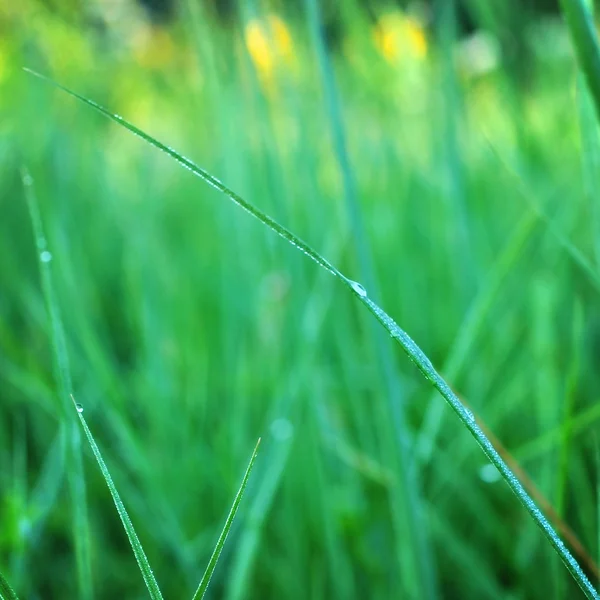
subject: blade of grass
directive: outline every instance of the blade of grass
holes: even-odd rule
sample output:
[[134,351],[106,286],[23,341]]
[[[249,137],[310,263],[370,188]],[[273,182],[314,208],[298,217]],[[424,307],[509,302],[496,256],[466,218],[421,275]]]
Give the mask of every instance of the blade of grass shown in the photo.
[[586,596],[591,599],[600,600],[600,596],[596,591],[578,563],[562,541],[554,529],[479,426],[474,417],[435,369],[431,362],[415,342],[391,317],[369,298],[366,290],[358,283],[346,277],[323,257],[290,231],[257,208],[243,199],[213,176],[171,148],[153,138],[119,116],[112,113],[100,105],[33,71],[26,69],[30,73],[48,82],[95,109],[152,145],[166,153],[189,170],[220,191],[264,224],[303,252],[310,258],[337,278],[351,290],[402,348],[430,384],[434,386],[450,405],[464,425],[477,441],[488,458],[496,467],[531,517],[540,528],[548,541],[560,556],[569,571]]
[[[600,266],[600,205],[596,196],[596,184],[600,170],[600,148],[599,123],[594,110],[594,102],[584,76],[581,72],[577,78],[577,100],[580,126],[582,167],[584,188],[590,207],[592,217],[591,222],[596,262]],[[590,8],[593,16],[593,3],[590,2]]]
[[130,518],[120,497],[98,447],[83,415],[83,408],[75,402],[73,395],[70,395],[85,434],[113,499],[116,508],[132,548],[145,583],[153,600],[162,600],[162,595],[142,546],[136,533]]
[[581,144],[582,149],[581,153],[584,189],[592,216],[591,223],[596,266],[600,266],[600,204],[597,192],[597,183],[600,172],[600,134],[599,125],[596,119],[591,98],[581,73],[578,78],[577,90],[579,113]]
[[[521,218],[488,274],[485,282],[474,299],[458,330],[450,350],[440,370],[448,380],[456,381],[467,364],[470,353],[486,319],[490,313],[493,304],[498,301],[498,296],[502,285],[516,264],[530,238],[534,233],[539,220],[536,212],[530,210]],[[420,464],[425,465],[431,460],[436,447],[436,442],[442,427],[445,413],[444,405],[435,391],[429,400],[421,428],[416,441],[416,457]]]
[[228,589],[226,595],[227,600],[239,600],[250,595],[247,591],[254,559],[259,550],[264,523],[280,484],[289,456],[293,441],[293,426],[287,421],[283,419],[271,426],[275,446],[272,452],[272,458],[268,465],[260,486],[250,507],[246,526],[241,534],[240,539],[231,571],[228,577]]
[[513,452],[518,458],[520,462],[531,461],[547,451],[555,445],[559,446],[565,431],[568,430],[570,434],[574,439],[589,427],[595,424],[600,418],[600,401],[592,402],[590,407],[575,416],[571,417],[568,421],[564,421],[561,425],[534,438],[525,443]]
[[597,560],[600,564],[600,445],[598,440],[597,435],[594,435],[595,456],[596,476],[596,502],[597,506],[596,517],[598,545],[597,543]]
[[[68,418],[67,414],[68,398],[72,391],[72,382],[63,323],[55,291],[51,267],[52,255],[48,249],[39,208],[33,186],[33,179],[24,166],[21,175],[39,258],[42,289],[50,321],[55,375],[58,387],[58,393],[61,400],[60,408],[66,421]],[[73,421],[67,421],[69,425],[70,463],[68,473],[69,487],[74,510],[73,536],[74,538],[79,596],[85,600],[92,597],[92,581],[90,539],[86,492],[81,455],[80,432]]]
[[588,277],[591,284],[600,292],[600,277],[594,265],[586,256],[569,238],[556,223],[552,217],[547,214],[543,206],[518,173],[500,153],[488,137],[488,144],[494,155],[507,174],[515,184],[515,188],[545,226],[547,230],[564,250],[573,263]]
[[207,567],[198,587],[193,597],[193,600],[201,600],[204,596],[222,550],[241,501],[242,497],[247,485],[250,473],[254,465],[257,455],[260,442],[260,437],[255,447],[241,484],[227,518]]
[[[409,534],[398,552],[398,560],[401,567],[399,577],[406,583],[413,578],[415,587],[413,594],[425,598],[437,598],[435,569],[417,482],[416,471],[410,469],[410,458],[406,442],[408,438],[404,404],[390,347],[384,338],[384,333],[372,323],[369,328],[370,338],[385,386],[391,423],[386,413],[381,415],[381,438],[385,439],[383,428],[388,428],[391,449],[396,455],[397,467],[400,473],[399,486],[389,490],[390,498],[396,521],[404,522]],[[356,182],[347,148],[346,133],[333,65],[326,45],[319,0],[305,0],[308,24],[318,64],[325,103],[325,112],[329,126],[333,149],[342,183],[344,200],[359,266],[360,275],[373,297],[378,299],[380,295],[362,217]],[[406,512],[407,516],[403,519],[399,512]],[[406,546],[411,547],[410,552],[405,550]]]
[[357,284],[343,276],[338,270],[323,257],[313,251],[311,247],[263,212],[231,190],[215,177],[185,157],[166,145],[153,138],[118,115],[114,114],[95,102],[72,91],[51,79],[28,68],[24,68],[25,71],[57,87],[72,96],[87,104],[170,156],[187,169],[203,179],[207,183],[230,198],[231,200],[303,252],[310,258],[333,275],[340,277],[351,287]]
[[0,572],[0,600],[18,600],[18,597],[7,581]]
[[556,487],[556,496],[557,500],[556,511],[563,519],[566,511],[568,488],[568,484],[570,473],[569,465],[573,452],[573,434],[569,425],[572,421],[576,406],[576,398],[578,383],[581,379],[581,373],[583,369],[581,342],[585,335],[585,317],[581,303],[576,301],[573,308],[570,361],[568,369],[561,418],[562,435],[558,450],[558,465]]
[[560,0],[561,7],[569,28],[578,61],[586,78],[587,83],[595,104],[598,118],[600,119],[600,50],[591,11],[586,5],[585,0]]

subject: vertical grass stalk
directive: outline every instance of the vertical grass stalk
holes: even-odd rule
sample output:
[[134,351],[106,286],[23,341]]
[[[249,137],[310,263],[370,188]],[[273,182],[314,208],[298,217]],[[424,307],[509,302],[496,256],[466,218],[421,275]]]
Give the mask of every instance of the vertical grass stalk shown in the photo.
[[[346,135],[333,67],[324,38],[318,0],[305,0],[309,27],[319,67],[323,92],[325,99],[325,111],[330,128],[333,148],[340,172],[346,209],[358,260],[360,276],[375,299],[379,297],[378,288],[362,218],[357,192],[357,186],[348,155]],[[409,458],[406,446],[407,434],[402,398],[389,349],[380,330],[370,326],[369,331],[372,345],[386,385],[386,396],[393,421],[395,453],[402,486],[400,493],[404,495],[408,511],[407,523],[410,534],[409,545],[413,546],[412,555],[417,562],[419,596],[425,598],[436,598],[434,569],[422,511],[415,471],[409,468]],[[391,500],[395,505],[399,502],[393,496],[399,493],[394,488]],[[384,416],[381,420],[384,427],[389,427]],[[393,505],[392,509],[396,515],[399,507]]]
[[568,26],[577,58],[583,72],[596,107],[597,116],[600,120],[600,49],[591,11],[584,0],[559,0]]
[[68,472],[68,479],[74,515],[73,528],[79,596],[82,600],[92,599],[93,592],[89,525],[85,482],[82,465],[80,433],[74,422],[69,420],[67,409],[72,389],[71,374],[63,323],[55,291],[51,268],[52,255],[48,248],[41,217],[33,186],[33,178],[23,166],[21,175],[31,220],[40,266],[42,288],[50,321],[55,374],[63,419],[70,425],[67,437],[70,451],[70,468]]

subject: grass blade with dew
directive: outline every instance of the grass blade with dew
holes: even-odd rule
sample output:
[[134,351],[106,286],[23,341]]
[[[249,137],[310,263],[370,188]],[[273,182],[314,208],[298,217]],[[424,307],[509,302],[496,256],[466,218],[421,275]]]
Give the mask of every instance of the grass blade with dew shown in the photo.
[[591,94],[595,103],[597,116],[600,120],[600,48],[594,24],[592,13],[585,0],[561,0],[560,4],[568,26],[578,61],[585,76]]
[[[598,443],[598,436],[594,433],[594,441],[596,469],[596,523],[600,523],[600,443]],[[598,551],[597,561],[600,562],[600,525],[598,525],[596,534],[598,537],[598,543],[597,547]]]
[[151,597],[154,600],[162,600],[162,595],[144,551],[135,531],[132,523],[101,454],[83,415],[83,407],[75,402],[74,396],[70,395],[85,434],[111,494],[116,508],[132,548],[139,567]]
[[242,497],[247,485],[250,473],[254,465],[257,455],[260,442],[260,437],[255,447],[241,483],[225,523],[201,581],[193,597],[193,600],[200,600],[204,597],[227,537],[240,504]]
[[553,547],[560,556],[572,576],[589,599],[600,600],[600,596],[594,588],[578,563],[562,541],[552,526],[489,440],[477,423],[473,415],[462,403],[446,382],[435,369],[430,361],[420,348],[410,337],[391,317],[369,298],[367,292],[362,285],[344,276],[339,270],[301,239],[259,209],[242,198],[209,173],[171,148],[156,140],[121,117],[112,113],[95,102],[34,71],[25,69],[30,73],[53,85],[98,111],[155,147],[169,155],[186,168],[218,190],[269,228],[306,254],[311,259],[336,277],[353,292],[401,347],[430,384],[434,386],[450,405],[465,426],[477,441],[488,458],[494,465]]
[[18,597],[7,581],[0,572],[0,600],[18,600]]
[[89,524],[86,491],[82,462],[80,433],[75,422],[69,420],[68,414],[69,397],[72,392],[72,379],[62,318],[54,286],[51,264],[53,259],[45,236],[40,212],[33,185],[33,178],[25,167],[21,168],[21,176],[39,259],[42,289],[50,321],[54,367],[62,416],[70,429],[67,436],[70,452],[69,457],[68,482],[73,508],[74,518],[73,529],[79,596],[83,600],[87,600],[93,597]]

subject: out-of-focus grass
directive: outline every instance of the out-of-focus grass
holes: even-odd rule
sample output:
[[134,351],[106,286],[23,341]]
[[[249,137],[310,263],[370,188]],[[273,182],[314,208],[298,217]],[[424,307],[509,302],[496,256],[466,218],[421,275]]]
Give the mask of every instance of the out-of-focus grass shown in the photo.
[[[3,16],[11,31],[0,40],[0,413],[0,570],[22,598],[72,597],[77,587],[65,454],[67,431],[53,378],[50,336],[19,169],[26,162],[35,178],[77,395],[86,398],[86,413],[166,597],[184,596],[197,585],[199,564],[207,564],[252,442],[263,434],[264,451],[210,586],[214,597],[411,597],[418,584],[411,563],[406,505],[399,506],[397,456],[390,449],[391,414],[367,315],[331,281],[258,225],[151,150],[92,113],[22,75],[23,64],[41,70],[95,98],[195,160],[298,233],[350,275],[359,275],[355,241],[344,202],[338,163],[327,134],[329,123],[304,13],[278,13],[277,19],[251,13],[263,62],[243,25],[219,26],[208,11],[189,2],[172,28],[152,28],[139,18],[116,18],[103,34],[79,19],[54,16],[36,4]],[[398,14],[386,16],[375,29],[352,3],[343,4],[348,33],[332,57],[358,203],[382,303],[440,367],[451,369],[453,387],[515,456],[569,525],[592,556],[598,556],[597,442],[593,434],[598,396],[598,289],[561,241],[566,240],[593,264],[597,242],[589,154],[598,130],[586,125],[581,145],[575,68],[569,53],[561,54],[563,29],[531,22],[532,63],[526,85],[513,83],[502,63],[480,66],[486,47],[461,44],[456,61],[442,61],[442,45]],[[428,461],[416,461],[424,536],[434,562],[438,597],[538,598],[579,593],[512,495],[485,470],[482,453],[446,407],[441,409],[442,424]],[[95,598],[144,597],[133,558],[102,478],[85,459]],[[389,344],[393,373],[401,392],[409,456],[435,401],[405,357]],[[531,216],[531,199],[551,222]]]

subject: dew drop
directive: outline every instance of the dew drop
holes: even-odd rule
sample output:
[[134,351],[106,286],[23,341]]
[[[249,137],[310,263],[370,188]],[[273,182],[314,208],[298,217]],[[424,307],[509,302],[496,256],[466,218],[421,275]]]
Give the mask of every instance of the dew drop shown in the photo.
[[472,411],[469,409],[465,407],[463,407],[464,409],[464,413],[467,418],[470,422],[475,422],[475,417]]
[[351,280],[348,280],[352,288],[359,296],[363,298],[367,297],[367,292],[365,288],[359,283]]
[[49,251],[45,250],[46,251],[41,252],[40,256],[40,260],[45,263],[47,263],[51,261],[52,259],[52,255]]
[[84,409],[82,405],[78,403],[75,405],[78,413],[83,413]]
[[496,467],[492,464],[485,464],[479,471],[479,478],[486,483],[494,483],[500,479],[500,473]]
[[33,184],[33,180],[31,176],[29,174],[25,174],[23,177],[23,181],[24,185],[29,186],[30,186]]

